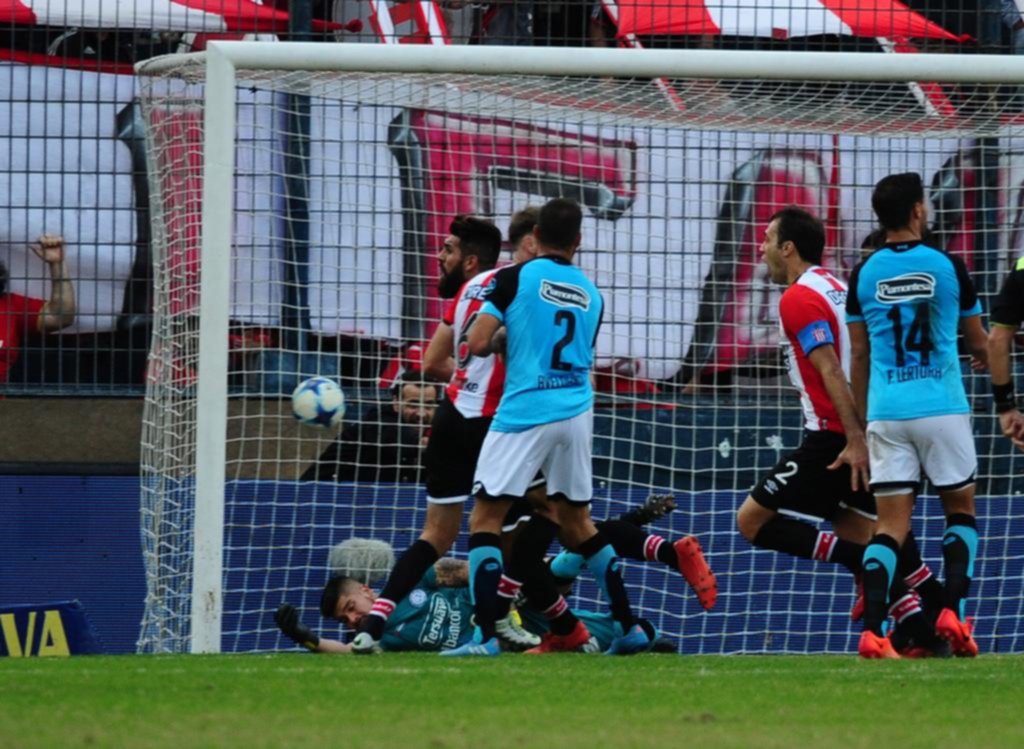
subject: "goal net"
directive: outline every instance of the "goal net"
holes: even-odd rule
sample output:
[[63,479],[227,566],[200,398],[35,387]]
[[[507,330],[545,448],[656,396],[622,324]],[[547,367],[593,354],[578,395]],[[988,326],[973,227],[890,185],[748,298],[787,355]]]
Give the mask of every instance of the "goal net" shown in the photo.
[[[595,518],[615,517],[655,493],[673,493],[679,508],[650,527],[665,538],[698,535],[720,580],[718,605],[705,614],[680,577],[660,564],[627,562],[625,579],[640,612],[687,653],[852,652],[858,628],[849,619],[855,584],[845,569],[754,549],[736,531],[735,512],[755,482],[801,439],[801,409],[780,362],[776,288],[768,278],[758,250],[770,215],[789,203],[821,216],[828,230],[824,265],[844,279],[874,238],[870,193],[877,180],[893,172],[919,171],[927,186],[935,244],[965,259],[986,306],[1024,242],[1024,135],[1017,89],[1024,67],[1004,58],[922,56],[847,55],[609,50],[544,50],[376,48],[358,45],[262,45],[213,44],[208,55],[161,58],[141,65],[151,188],[156,302],[143,435],[142,533],[148,588],[140,651],[263,651],[291,647],[274,626],[273,612],[287,600],[328,637],[344,635],[317,613],[332,546],[352,538],[385,540],[400,552],[417,536],[426,510],[419,466],[435,389],[418,382],[419,360],[442,312],[436,256],[454,216],[470,212],[493,220],[506,233],[512,214],[556,196],[572,197],[585,208],[580,264],[604,291],[608,308],[596,348]],[[981,463],[978,506],[982,543],[969,605],[982,651],[1024,649],[1024,514],[1012,507],[1023,463],[998,434],[985,376],[964,367]],[[337,381],[347,397],[344,425],[335,431],[299,425],[291,414],[290,392],[300,381],[318,374]],[[928,563],[941,571],[942,508],[930,497],[920,500],[914,526]],[[575,589],[574,606],[603,610],[597,589],[584,574]]]

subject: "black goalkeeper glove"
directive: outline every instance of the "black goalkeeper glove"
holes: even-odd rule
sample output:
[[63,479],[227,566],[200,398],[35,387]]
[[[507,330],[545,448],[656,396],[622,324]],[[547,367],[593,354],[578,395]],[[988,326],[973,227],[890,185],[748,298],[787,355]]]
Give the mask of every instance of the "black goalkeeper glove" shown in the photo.
[[314,652],[319,644],[319,637],[313,633],[311,629],[299,620],[298,611],[295,607],[287,603],[282,603],[275,612],[274,619],[280,630],[297,644]]

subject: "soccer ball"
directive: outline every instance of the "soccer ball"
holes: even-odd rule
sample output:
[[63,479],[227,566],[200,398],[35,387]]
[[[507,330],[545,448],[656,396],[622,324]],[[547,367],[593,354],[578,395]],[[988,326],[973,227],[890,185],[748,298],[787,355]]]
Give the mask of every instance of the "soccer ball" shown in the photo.
[[345,412],[345,399],[341,388],[332,380],[325,377],[314,377],[301,382],[292,393],[292,407],[295,418],[302,424],[327,428],[332,428],[340,424]]

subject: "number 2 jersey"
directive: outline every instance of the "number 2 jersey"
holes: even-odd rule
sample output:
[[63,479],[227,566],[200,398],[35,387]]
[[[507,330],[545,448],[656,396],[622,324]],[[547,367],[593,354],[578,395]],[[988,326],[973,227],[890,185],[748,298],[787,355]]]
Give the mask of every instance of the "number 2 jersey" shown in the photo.
[[969,412],[958,355],[957,336],[960,318],[981,315],[981,307],[966,268],[960,259],[927,245],[916,241],[887,244],[862,261],[851,274],[847,306],[847,322],[865,322],[870,345],[870,376],[868,390],[868,420],[904,420]]
[[809,358],[812,352],[822,346],[832,345],[844,373],[849,379],[850,346],[845,314],[847,288],[823,268],[815,266],[806,270],[783,294],[779,303],[779,317],[784,351],[792,384],[800,391],[805,427],[808,431],[844,432],[838,413],[829,396],[822,377]]
[[446,390],[447,397],[464,418],[490,417],[495,414],[503,391],[505,378],[505,365],[499,356],[474,357],[468,353],[467,332],[477,317],[484,303],[485,292],[498,269],[492,269],[476,275],[463,284],[455,298],[447,304],[442,320],[452,328],[454,337],[454,348],[455,370]]
[[567,260],[554,256],[541,256],[518,265],[503,268],[492,278],[481,313],[492,315],[505,325],[507,332],[505,390],[490,428],[497,432],[521,432],[540,425],[572,418],[592,408],[593,396],[590,380],[594,346],[603,315],[604,302],[596,286],[580,269]]

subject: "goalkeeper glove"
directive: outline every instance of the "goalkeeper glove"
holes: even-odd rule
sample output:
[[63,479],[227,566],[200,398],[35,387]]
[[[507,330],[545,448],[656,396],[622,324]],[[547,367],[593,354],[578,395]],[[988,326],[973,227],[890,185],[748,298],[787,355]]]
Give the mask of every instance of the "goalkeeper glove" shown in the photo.
[[311,629],[299,620],[297,608],[287,603],[282,603],[275,613],[274,619],[277,625],[283,633],[297,644],[315,652],[319,644],[319,637],[313,633]]

